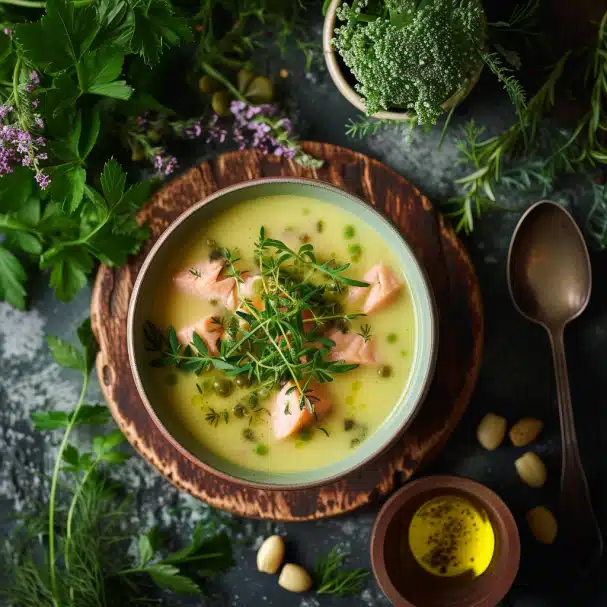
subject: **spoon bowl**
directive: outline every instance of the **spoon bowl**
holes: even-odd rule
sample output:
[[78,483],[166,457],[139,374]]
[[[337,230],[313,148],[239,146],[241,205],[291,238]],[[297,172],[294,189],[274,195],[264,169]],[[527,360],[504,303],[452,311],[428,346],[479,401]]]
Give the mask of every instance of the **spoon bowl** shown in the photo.
[[552,348],[560,419],[562,460],[559,518],[559,542],[569,549],[583,556],[572,563],[580,572],[587,573],[599,562],[603,548],[602,536],[591,502],[586,478],[579,453],[569,386],[564,341],[564,327],[582,313],[589,301],[592,281],[589,255],[581,232],[569,213],[554,202],[542,201],[532,206],[523,216],[514,232],[509,250],[507,275],[510,294],[514,305],[525,318],[542,326],[547,330]]
[[519,312],[529,320],[548,327],[566,324],[581,314],[587,306],[591,291],[591,269],[589,256],[581,232],[568,212],[554,202],[541,201],[530,208],[522,217],[513,236],[508,263],[508,282],[512,299]]

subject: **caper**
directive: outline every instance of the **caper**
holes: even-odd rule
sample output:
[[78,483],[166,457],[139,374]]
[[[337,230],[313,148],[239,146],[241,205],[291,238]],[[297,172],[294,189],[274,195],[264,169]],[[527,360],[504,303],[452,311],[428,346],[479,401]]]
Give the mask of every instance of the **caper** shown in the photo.
[[243,438],[248,441],[254,441],[255,439],[255,435],[253,431],[249,428],[245,428],[244,430],[243,428],[242,434]]
[[237,403],[233,408],[232,410],[236,418],[243,418],[248,412],[248,408],[245,404],[241,403]]
[[256,393],[251,393],[248,398],[248,402],[251,406],[255,406],[258,404],[259,400],[259,399]]
[[200,78],[199,83],[199,88],[200,92],[207,94],[213,93],[219,88],[219,84],[217,81],[207,74],[205,74]]
[[229,116],[231,113],[230,108],[230,104],[232,100],[231,94],[228,91],[222,90],[214,93],[211,100],[211,104],[213,109],[217,115],[222,116]]
[[339,285],[335,282],[331,282],[333,283],[329,283],[326,287],[326,290],[330,292],[338,292],[339,290]]
[[226,379],[216,379],[213,383],[213,389],[218,396],[226,397],[230,395],[233,389],[233,385],[232,382]]
[[377,373],[380,377],[385,378],[391,377],[392,373],[392,368],[388,365],[382,365],[377,369]]
[[251,380],[248,376],[244,375],[240,375],[236,377],[235,381],[236,385],[240,388],[244,388],[250,386],[251,382]]
[[274,88],[272,82],[267,78],[263,76],[256,76],[250,83],[246,89],[245,96],[252,104],[264,104],[269,103],[272,101],[274,94]]
[[344,429],[345,431],[349,431],[353,429],[356,423],[353,419],[345,419],[344,422]]

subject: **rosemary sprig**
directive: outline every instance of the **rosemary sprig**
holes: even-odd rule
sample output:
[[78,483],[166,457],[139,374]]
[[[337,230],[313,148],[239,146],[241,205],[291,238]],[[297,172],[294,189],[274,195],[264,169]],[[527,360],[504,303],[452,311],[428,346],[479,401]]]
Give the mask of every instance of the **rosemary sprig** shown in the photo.
[[364,582],[369,574],[368,571],[359,568],[355,569],[347,569],[343,568],[343,563],[347,555],[337,547],[333,547],[327,556],[318,561],[313,571],[313,578],[315,582],[317,594],[328,594],[336,596],[350,596],[358,594],[361,590]]

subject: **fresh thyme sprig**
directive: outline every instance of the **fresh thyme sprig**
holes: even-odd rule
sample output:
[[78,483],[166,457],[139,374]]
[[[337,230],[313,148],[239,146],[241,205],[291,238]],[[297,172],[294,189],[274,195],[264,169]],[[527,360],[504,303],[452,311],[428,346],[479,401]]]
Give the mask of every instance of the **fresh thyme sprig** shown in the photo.
[[[348,322],[364,314],[342,313],[339,301],[330,292],[349,287],[367,287],[368,283],[350,278],[345,274],[350,264],[337,264],[334,260],[324,261],[317,259],[313,246],[307,242],[295,251],[279,240],[267,238],[263,226],[254,252],[260,267],[263,308],[259,309],[239,291],[239,308],[231,319],[222,323],[226,330],[218,356],[210,356],[205,341],[195,332],[190,345],[179,344],[175,329],[171,327],[164,333],[150,322],[145,323],[144,332],[147,350],[160,354],[150,362],[155,367],[172,366],[198,374],[214,369],[225,372],[229,376],[245,375],[258,386],[272,388],[284,381],[292,381],[299,394],[299,406],[314,412],[314,398],[309,388],[312,379],[322,383],[334,381],[334,376],[356,369],[357,365],[331,360],[328,355],[335,343],[322,335],[325,326]],[[230,276],[242,278],[242,271],[236,265],[239,259],[226,249],[224,253]],[[206,420],[213,424],[218,423],[218,417],[211,412]],[[366,334],[370,335],[368,324]]]
[[317,594],[328,594],[336,596],[350,596],[358,594],[361,590],[365,580],[369,575],[368,571],[359,568],[355,569],[347,569],[343,568],[343,563],[347,555],[337,547],[333,547],[327,556],[318,561],[313,571],[313,578],[315,582]]

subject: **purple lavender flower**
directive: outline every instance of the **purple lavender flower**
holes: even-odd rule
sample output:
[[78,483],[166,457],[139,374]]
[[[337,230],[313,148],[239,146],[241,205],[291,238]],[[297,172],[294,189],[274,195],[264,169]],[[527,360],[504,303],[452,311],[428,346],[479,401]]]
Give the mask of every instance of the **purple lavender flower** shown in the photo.
[[[16,166],[30,167],[35,173],[35,177],[41,188],[45,189],[50,183],[50,177],[40,169],[39,162],[48,158],[47,153],[41,153],[40,148],[45,147],[46,141],[44,137],[40,136],[35,137],[18,122],[17,117],[14,117],[15,123],[0,125],[0,176],[5,175],[12,172]],[[3,104],[0,108],[0,120],[6,120],[14,112],[14,108]],[[34,126],[40,129],[44,129],[44,123],[38,114],[34,114]],[[31,83],[36,83],[39,79],[38,72],[32,72],[30,79]]]
[[173,173],[178,163],[176,158],[168,154],[163,150],[162,150],[157,153],[155,157],[154,166],[160,175],[161,174],[167,176]]
[[51,181],[49,176],[42,172],[40,172],[36,174],[35,178],[39,185],[42,190],[44,190],[49,186]]
[[40,74],[36,71],[31,71],[29,77],[29,82],[25,89],[30,93],[34,92],[40,83]]

